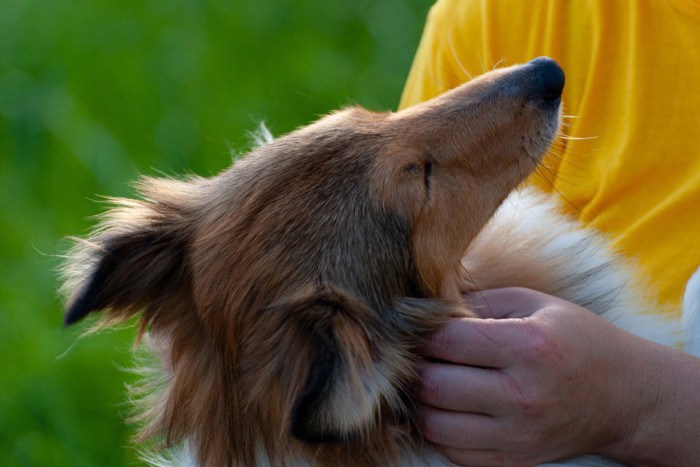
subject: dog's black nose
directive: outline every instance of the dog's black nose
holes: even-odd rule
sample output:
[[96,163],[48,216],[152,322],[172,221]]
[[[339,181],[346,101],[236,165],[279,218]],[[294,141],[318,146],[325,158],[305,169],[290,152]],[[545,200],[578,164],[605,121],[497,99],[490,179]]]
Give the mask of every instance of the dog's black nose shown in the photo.
[[556,61],[548,57],[539,57],[530,61],[527,66],[534,68],[534,72],[535,86],[545,101],[553,101],[561,97],[565,82],[565,75],[563,71]]

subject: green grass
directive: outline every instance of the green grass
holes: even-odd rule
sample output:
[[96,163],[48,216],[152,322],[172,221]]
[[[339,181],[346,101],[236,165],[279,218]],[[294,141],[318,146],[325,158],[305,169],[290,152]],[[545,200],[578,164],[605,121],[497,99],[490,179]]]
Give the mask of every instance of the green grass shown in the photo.
[[335,108],[354,103],[378,110],[395,109],[431,0],[237,0],[213,2],[193,0],[1,0],[0,5],[0,441],[0,466],[113,466],[138,464],[137,453],[127,440],[133,431],[123,422],[128,409],[124,387],[134,329],[128,329],[78,338],[87,325],[63,330],[57,277],[58,255],[69,247],[65,236],[84,234],[91,227],[90,217],[100,212],[99,195],[126,196],[133,194],[128,184],[140,174],[214,174],[231,164],[231,149],[242,151],[247,143],[246,133],[264,119],[275,134],[285,133]]

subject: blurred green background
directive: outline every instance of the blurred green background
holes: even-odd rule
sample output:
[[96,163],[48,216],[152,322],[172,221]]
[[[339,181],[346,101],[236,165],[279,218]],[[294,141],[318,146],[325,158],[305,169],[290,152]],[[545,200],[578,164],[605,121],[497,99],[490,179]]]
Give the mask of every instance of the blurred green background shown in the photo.
[[249,141],[245,134],[264,120],[275,134],[283,134],[335,108],[355,103],[377,110],[395,109],[431,0],[230,0],[1,0],[0,5],[0,317],[0,466],[96,466],[139,465],[137,451],[127,441],[132,433],[123,420],[128,410],[124,385],[130,377],[123,368],[130,366],[134,328],[79,337],[88,325],[63,330],[61,301],[56,291],[58,256],[68,248],[66,236],[86,233],[92,224],[90,217],[100,212],[99,195],[130,196],[129,182],[141,174],[215,174],[230,164],[232,151],[244,151]]

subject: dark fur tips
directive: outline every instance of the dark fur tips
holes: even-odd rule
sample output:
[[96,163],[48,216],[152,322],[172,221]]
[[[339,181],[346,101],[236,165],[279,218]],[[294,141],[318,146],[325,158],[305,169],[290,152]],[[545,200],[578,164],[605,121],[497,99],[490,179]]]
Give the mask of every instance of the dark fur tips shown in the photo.
[[[106,306],[104,293],[105,284],[108,280],[110,271],[118,267],[117,261],[114,255],[106,252],[101,252],[102,255],[91,274],[87,276],[84,285],[72,295],[66,307],[66,312],[63,322],[64,326],[69,326],[81,320],[90,313],[94,311],[98,311]],[[89,254],[97,254],[91,250]]]
[[63,322],[63,326],[69,326],[79,321],[91,312],[98,308],[96,301],[98,291],[100,287],[101,280],[97,271],[93,276],[85,289],[78,292],[79,293],[68,302],[66,313]]
[[79,321],[92,312],[108,310],[108,320],[126,320],[140,311],[152,311],[166,303],[181,299],[189,284],[186,266],[184,242],[180,242],[175,238],[158,231],[145,228],[139,232],[125,232],[100,239],[98,248],[86,246],[80,251],[86,263],[93,264],[90,274],[85,275],[68,302],[63,325],[68,326]]
[[381,390],[372,386],[372,381],[376,378],[374,360],[376,356],[371,344],[374,316],[367,307],[345,292],[326,289],[296,301],[282,305],[288,318],[296,321],[296,342],[308,342],[310,366],[301,386],[301,390],[291,410],[290,431],[295,438],[308,443],[339,442],[357,438],[371,426],[377,413]]
[[334,381],[342,371],[340,357],[337,340],[331,329],[327,328],[316,333],[315,340],[316,351],[306,383],[304,391],[297,401],[292,412],[290,429],[293,436],[302,441],[310,443],[333,442],[339,442],[347,437],[338,432],[329,430],[315,420],[314,414],[322,412],[324,400],[329,396]]

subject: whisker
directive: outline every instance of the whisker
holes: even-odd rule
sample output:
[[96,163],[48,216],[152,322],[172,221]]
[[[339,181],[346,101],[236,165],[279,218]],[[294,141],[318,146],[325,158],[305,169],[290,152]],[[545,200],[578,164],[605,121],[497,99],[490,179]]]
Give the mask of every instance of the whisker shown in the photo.
[[[588,156],[589,152],[584,152],[578,153],[572,150],[572,148],[564,142],[557,139],[552,142],[549,146],[544,146],[531,138],[530,143],[542,151],[546,152],[556,159],[570,163],[564,156],[569,156],[577,158],[584,158]],[[581,167],[575,167],[581,169]]]
[[[585,171],[586,169],[557,154],[547,150],[546,155],[561,162],[561,163],[581,171]],[[581,178],[590,178],[582,175],[571,174],[567,174],[571,176],[575,176]]]
[[578,176],[574,174],[567,174],[560,171],[555,171],[551,168],[546,165],[541,163],[537,167],[544,170],[551,175],[551,179],[556,179],[570,186],[581,188],[589,188],[591,185],[588,184],[576,183],[565,177],[576,177],[581,178],[585,181],[591,179],[591,177],[583,176]]
[[[586,185],[574,182],[563,176],[570,177],[568,176],[579,178],[584,180],[589,180],[592,178],[585,175],[569,174],[562,174],[561,170],[556,171],[550,167],[544,162],[529,154],[526,156],[535,163],[535,168],[544,179],[555,189],[551,179],[556,179],[569,185],[581,188],[587,188],[591,186],[587,184]],[[558,155],[546,150],[546,154],[559,160],[563,163],[571,165],[575,168],[583,171],[585,170],[572,164],[567,160],[559,158]],[[547,171],[551,178],[547,177],[543,170]],[[533,144],[538,145],[533,140]]]
[[590,181],[591,177],[584,175],[586,173],[586,169],[574,163],[560,154],[553,150],[553,147],[546,147],[531,138],[528,140],[533,146],[541,150],[545,155],[547,157],[560,161],[560,163],[573,168],[583,173],[582,174],[570,173],[566,173],[559,170],[555,172],[552,168],[547,166],[544,162],[540,161],[529,154],[528,157],[532,160],[537,163],[537,166],[542,168],[552,175],[553,178],[560,180],[568,185],[585,188],[591,186],[572,181],[569,177],[580,179],[582,181]]
[[[551,147],[561,151],[564,154],[579,157],[586,157],[590,156],[591,150],[583,146],[579,147],[572,144],[568,144],[569,141],[576,142],[583,142],[597,140],[599,137],[577,137],[571,136],[560,130],[557,134],[556,139],[551,143]],[[572,151],[572,147],[575,147],[581,151]]]
[[482,290],[462,262],[460,260],[460,266],[469,280],[473,286],[474,290],[468,292],[471,293],[475,293],[481,295],[482,299],[486,306],[493,315],[494,311],[489,304],[484,298],[482,294]]
[[558,135],[558,137],[565,140],[581,141],[585,141],[596,140],[600,138],[598,136],[582,137],[576,137],[568,135],[562,133]]
[[[536,169],[537,173],[544,179],[554,192],[555,192],[585,220],[590,222],[591,218],[585,214],[582,210],[567,198],[554,184],[546,175],[542,170],[543,166],[539,164]],[[553,176],[556,178],[556,175]]]
[[448,43],[452,54],[457,64],[463,73],[471,80],[473,79],[473,76],[466,70],[458,56],[454,47],[453,41],[452,38],[452,34],[450,34],[448,38]]

